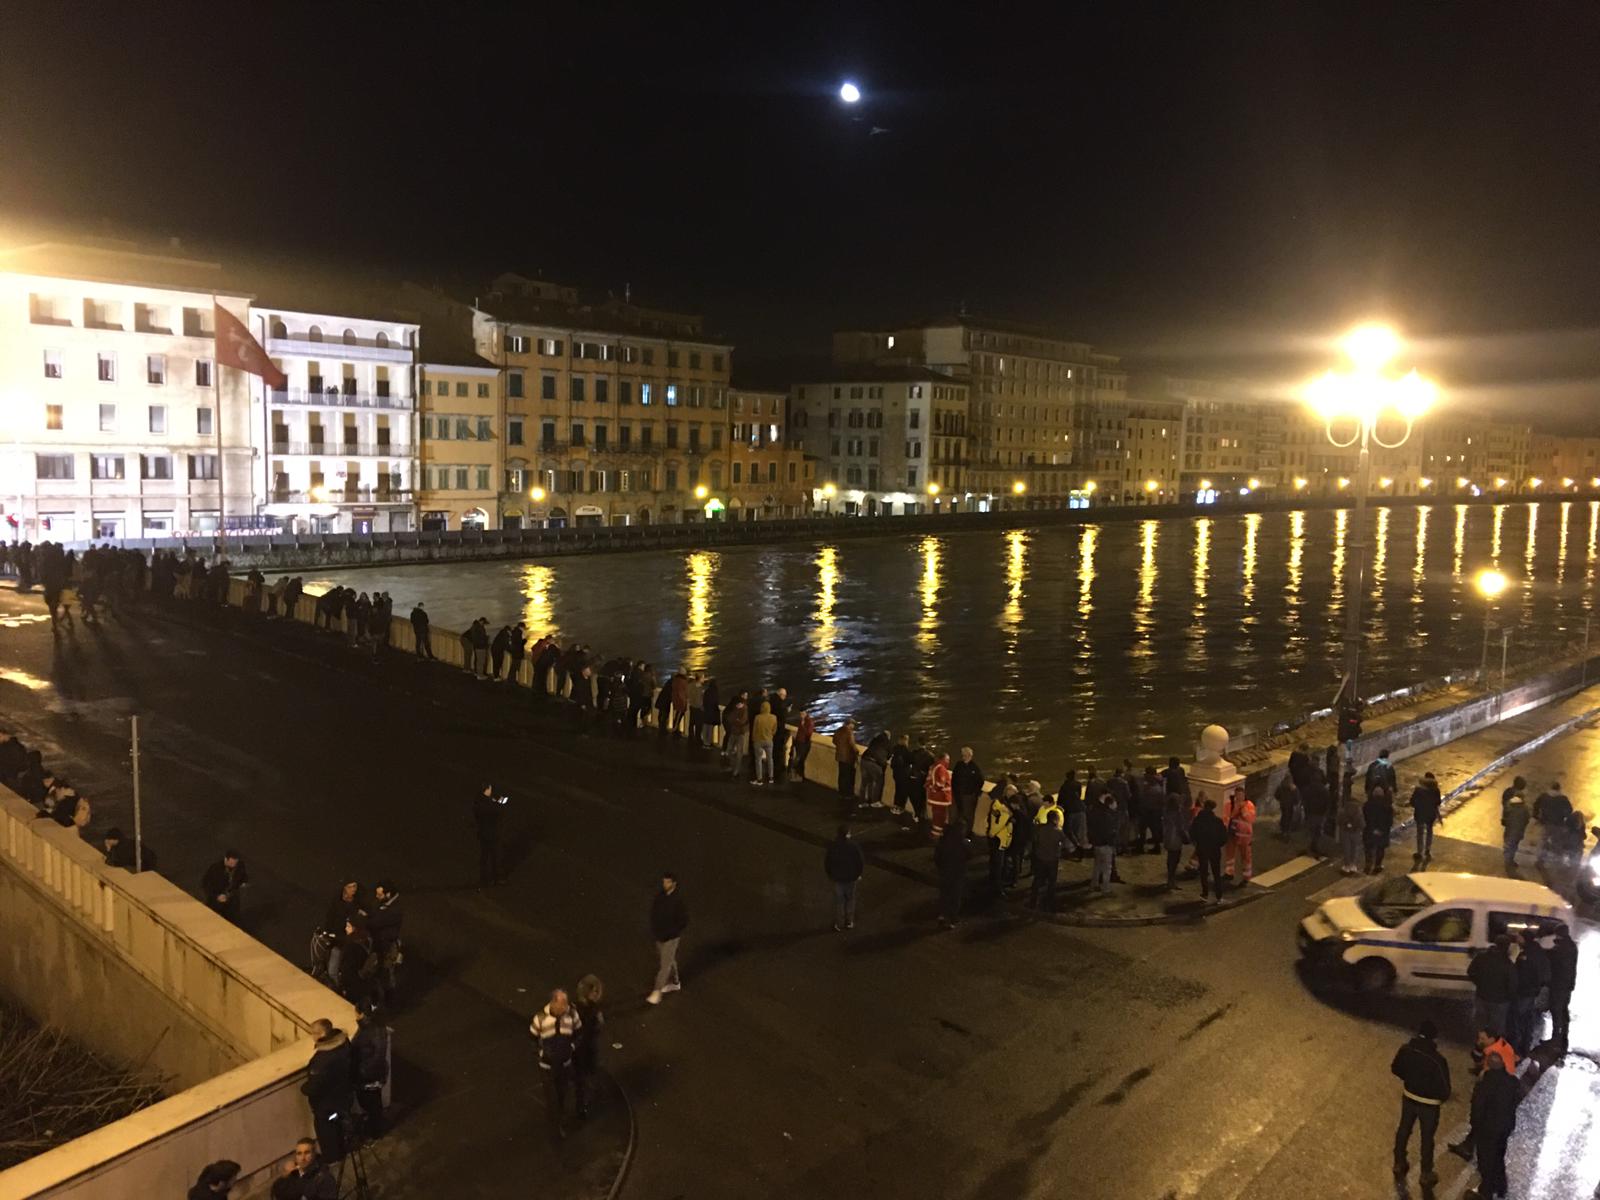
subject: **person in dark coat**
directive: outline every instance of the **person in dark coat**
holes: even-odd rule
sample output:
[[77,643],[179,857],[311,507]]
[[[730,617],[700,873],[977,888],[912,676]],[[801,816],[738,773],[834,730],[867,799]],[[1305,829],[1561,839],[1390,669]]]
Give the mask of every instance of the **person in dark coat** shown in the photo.
[[1392,794],[1388,788],[1380,785],[1373,785],[1368,792],[1368,798],[1362,808],[1364,822],[1363,835],[1366,873],[1375,875],[1382,873],[1384,856],[1392,834],[1394,819]]
[[1480,1200],[1506,1196],[1508,1185],[1505,1167],[1507,1147],[1516,1123],[1516,1110],[1522,1098],[1521,1081],[1506,1070],[1504,1059],[1496,1054],[1485,1057],[1483,1070],[1474,1089],[1471,1104],[1472,1133],[1480,1177],[1478,1187],[1465,1195]]
[[237,850],[226,850],[220,861],[212,863],[205,873],[201,882],[201,895],[207,905],[238,926],[242,921],[242,890],[248,882],[248,872]]
[[1112,883],[1116,881],[1115,866],[1115,850],[1121,831],[1121,816],[1114,796],[1107,790],[1099,794],[1093,802],[1087,802],[1088,811],[1087,815],[1088,833],[1094,858],[1092,884],[1103,893],[1109,893]]
[[1562,924],[1558,928],[1548,958],[1549,1009],[1552,1022],[1552,1041],[1557,1051],[1564,1056],[1569,1048],[1570,1014],[1571,995],[1575,988],[1578,957],[1577,948],[1566,925]]
[[1189,792],[1189,785],[1186,773],[1177,757],[1170,757],[1167,768],[1163,773],[1164,783],[1167,791],[1180,795],[1187,796]]
[[527,635],[523,625],[519,623],[512,628],[509,639],[507,680],[514,683],[518,680],[522,663],[526,655]]
[[500,829],[508,798],[497,794],[493,783],[485,785],[473,801],[473,815],[479,849],[479,886],[486,886],[504,883],[504,875],[500,851]]
[[1442,825],[1444,821],[1442,811],[1442,796],[1435,775],[1428,771],[1414,789],[1410,799],[1415,824],[1416,846],[1413,863],[1419,868],[1431,860],[1431,850],[1435,824]]
[[898,815],[908,813],[915,816],[917,812],[911,781],[911,768],[912,754],[908,735],[902,733],[891,748],[888,765],[894,784],[892,812]]
[[316,1048],[307,1066],[306,1078],[301,1088],[310,1108],[323,1159],[331,1163],[344,1158],[345,1148],[341,1117],[350,1111],[353,1101],[353,1055],[347,1036],[324,1017],[313,1022],[312,1031],[316,1039]]
[[1377,759],[1367,767],[1364,779],[1364,789],[1369,796],[1380,787],[1385,788],[1392,798],[1398,786],[1397,774],[1390,761],[1390,750],[1386,748],[1381,750]]
[[1314,857],[1322,857],[1321,842],[1326,833],[1326,824],[1332,802],[1326,776],[1320,768],[1312,767],[1309,771],[1306,783],[1300,787],[1300,798],[1310,835],[1308,854]]
[[835,932],[854,928],[858,884],[864,873],[865,863],[864,853],[851,836],[847,825],[839,824],[836,836],[826,849],[824,863],[826,873],[833,884],[834,898],[834,927]]
[[780,686],[767,698],[771,714],[776,721],[773,743],[772,760],[775,772],[774,783],[781,784],[785,782],[787,777],[787,754],[789,734],[788,724],[789,716],[787,689]]
[[362,1130],[367,1138],[378,1138],[384,1133],[384,1091],[389,1081],[390,1061],[390,1031],[366,1008],[358,1012],[356,1033],[351,1043],[353,1082],[356,1102],[362,1116]]
[[220,1160],[207,1165],[187,1193],[187,1200],[216,1200],[227,1197],[241,1172],[241,1164],[228,1160]]
[[960,749],[960,759],[952,767],[952,797],[969,829],[975,820],[978,802],[983,794],[985,782],[981,766],[975,761],[973,747],[965,746]]
[[1302,742],[1289,758],[1287,769],[1289,777],[1297,788],[1303,788],[1309,779],[1313,767],[1308,744]]
[[1053,809],[1049,812],[1047,823],[1035,830],[1032,858],[1033,874],[1030,895],[1026,903],[1028,907],[1039,907],[1054,913],[1059,866],[1065,842],[1065,834],[1062,828],[1060,810]]
[[1520,1056],[1527,1056],[1534,1046],[1536,1029],[1540,1024],[1537,1005],[1538,997],[1549,981],[1548,956],[1536,938],[1515,934],[1513,938],[1512,953],[1514,958],[1516,982],[1508,1024],[1507,1038]]
[[[135,845],[132,839],[125,836],[120,828],[114,827],[106,831],[103,841],[105,862],[107,866],[119,867],[130,872],[135,872]],[[156,869],[157,863],[155,854],[147,842],[139,848],[139,858],[142,862],[142,869],[148,871]]]
[[1213,903],[1219,903],[1223,895],[1222,868],[1222,851],[1229,837],[1226,825],[1216,813],[1216,802],[1208,798],[1203,803],[1200,812],[1195,815],[1190,827],[1190,839],[1195,847],[1202,899],[1210,897]]
[[940,902],[939,926],[951,930],[958,926],[964,895],[967,865],[967,840],[968,828],[958,812],[953,815],[935,846],[934,859],[939,878]]
[[581,1085],[575,1092],[579,1101],[576,1113],[580,1119],[587,1118],[587,1100],[594,1093],[593,1080],[598,1070],[598,1063],[605,1022],[603,1007],[604,988],[599,976],[590,973],[579,980],[575,993],[574,1004],[580,1023],[574,1058],[574,1063]]
[[1475,987],[1475,1027],[1501,1033],[1507,1032],[1510,1008],[1516,994],[1517,980],[1516,967],[1510,956],[1511,938],[1507,933],[1495,937],[1493,946],[1475,956],[1469,965],[1468,977]]
[[491,669],[490,677],[497,680],[501,677],[506,657],[509,651],[511,642],[511,631],[509,626],[503,625],[499,631],[495,634],[490,644]]
[[1431,1020],[1421,1022],[1418,1034],[1396,1052],[1390,1072],[1402,1081],[1401,1115],[1394,1139],[1394,1175],[1403,1180],[1409,1171],[1407,1155],[1413,1125],[1420,1125],[1421,1184],[1430,1186],[1439,1180],[1434,1168],[1435,1137],[1443,1104],[1450,1099],[1451,1089],[1448,1063],[1436,1047],[1437,1028]]
[[285,1165],[270,1192],[271,1200],[339,1200],[339,1181],[317,1152],[317,1144],[312,1138],[301,1138],[296,1144],[293,1158]]

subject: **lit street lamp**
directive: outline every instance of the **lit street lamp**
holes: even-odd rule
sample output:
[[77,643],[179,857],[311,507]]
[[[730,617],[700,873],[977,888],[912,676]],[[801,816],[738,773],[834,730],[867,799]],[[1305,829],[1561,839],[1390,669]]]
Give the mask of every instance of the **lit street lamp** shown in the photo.
[[546,494],[545,490],[540,486],[536,485],[530,489],[529,498],[534,503],[541,503],[545,500]]
[[[1414,371],[1397,378],[1386,370],[1401,348],[1399,335],[1382,325],[1364,325],[1350,332],[1341,344],[1351,369],[1326,373],[1307,388],[1307,400],[1324,422],[1326,435],[1333,445],[1341,449],[1359,445],[1354,512],[1354,529],[1345,594],[1347,617],[1344,644],[1344,675],[1339,696],[1353,707],[1360,703],[1359,667],[1362,605],[1367,565],[1366,501],[1372,485],[1371,443],[1386,449],[1396,449],[1408,440],[1415,420],[1428,410],[1437,389]],[[1392,416],[1404,425],[1399,439],[1385,441],[1378,433],[1379,420]],[[1352,430],[1347,438],[1338,435],[1341,429]],[[1349,481],[1340,478],[1341,489]]]
[[705,500],[709,495],[709,490],[706,485],[702,484],[694,487],[694,495],[697,500]]
[[824,510],[826,514],[831,515],[831,502],[837,491],[836,485],[832,482],[826,482],[821,489],[821,493],[824,500]]

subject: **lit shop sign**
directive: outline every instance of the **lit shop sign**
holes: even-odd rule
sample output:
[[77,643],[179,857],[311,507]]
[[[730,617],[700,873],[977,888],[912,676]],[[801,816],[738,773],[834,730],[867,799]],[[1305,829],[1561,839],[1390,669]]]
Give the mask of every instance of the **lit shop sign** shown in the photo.
[[1214,504],[1217,499],[1218,493],[1216,489],[1207,487],[1196,491],[1195,500],[1196,504],[1207,505]]

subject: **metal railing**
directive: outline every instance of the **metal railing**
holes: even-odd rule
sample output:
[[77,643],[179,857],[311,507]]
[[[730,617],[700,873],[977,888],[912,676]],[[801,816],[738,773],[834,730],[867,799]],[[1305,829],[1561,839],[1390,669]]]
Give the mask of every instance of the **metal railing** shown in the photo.
[[310,455],[326,457],[352,456],[357,457],[411,457],[413,452],[409,447],[396,446],[392,444],[341,441],[297,442],[274,441],[270,453],[277,455]]
[[336,388],[311,389],[289,388],[271,390],[270,403],[276,405],[310,405],[334,407],[373,408],[404,410],[415,407],[412,397],[363,392],[346,392]]

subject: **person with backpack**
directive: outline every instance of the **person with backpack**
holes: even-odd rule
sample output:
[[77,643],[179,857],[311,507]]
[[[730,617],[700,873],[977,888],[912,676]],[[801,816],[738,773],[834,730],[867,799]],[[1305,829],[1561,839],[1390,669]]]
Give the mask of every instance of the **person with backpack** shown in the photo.
[[566,990],[559,988],[553,990],[545,1007],[530,1020],[530,1033],[536,1039],[541,1077],[546,1097],[547,1114],[555,1139],[565,1138],[567,1096],[570,1091],[574,1095],[576,1115],[582,1116],[587,1110],[583,1076],[576,1068],[576,1052],[583,1021],[570,1002]]
[[1364,790],[1370,796],[1379,787],[1385,788],[1391,797],[1397,789],[1398,783],[1396,772],[1390,761],[1390,750],[1386,748],[1381,750],[1377,759],[1367,767],[1364,780]]

